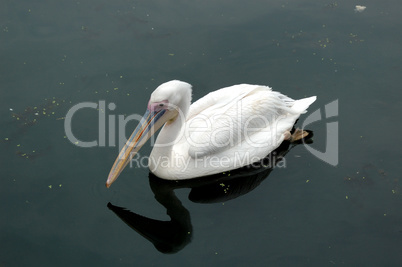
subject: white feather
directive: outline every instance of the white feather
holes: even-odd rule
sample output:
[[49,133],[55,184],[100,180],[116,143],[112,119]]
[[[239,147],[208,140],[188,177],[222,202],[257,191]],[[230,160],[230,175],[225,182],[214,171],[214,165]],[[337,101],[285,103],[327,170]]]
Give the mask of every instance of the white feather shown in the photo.
[[[294,100],[277,92],[266,86],[244,84],[223,88],[208,94],[191,105],[188,111],[186,110],[191,94],[191,88],[189,84],[178,81],[171,81],[164,91],[162,85],[151,96],[159,101],[166,99],[170,102],[184,108],[183,113],[185,120],[181,119],[165,125],[159,134],[155,146],[150,155],[149,164],[150,170],[159,177],[172,180],[193,178],[218,173],[245,166],[263,158],[280,145],[284,139],[284,133],[292,128],[298,117],[316,100],[315,96],[298,100]],[[166,140],[176,139],[173,144],[166,145]],[[180,88],[180,97],[175,96],[176,88]]]

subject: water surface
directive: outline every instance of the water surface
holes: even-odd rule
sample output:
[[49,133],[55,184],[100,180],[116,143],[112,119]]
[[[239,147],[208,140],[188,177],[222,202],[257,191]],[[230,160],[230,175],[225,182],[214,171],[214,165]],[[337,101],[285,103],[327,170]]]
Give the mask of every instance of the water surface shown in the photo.
[[[4,1],[0,5],[0,71],[1,177],[0,266],[38,265],[43,266],[99,265],[175,266],[179,264],[196,266],[293,265],[319,266],[332,265],[401,265],[402,228],[400,174],[401,170],[398,137],[400,131],[401,97],[401,9],[398,1],[294,1],[207,1],[191,3],[183,1],[78,1],[77,2],[24,1]],[[156,249],[152,243],[129,227],[107,207],[108,202],[146,217],[164,221],[170,220],[165,207],[158,203],[151,188],[147,168],[128,168],[109,190],[104,187],[107,175],[119,149],[107,141],[104,147],[80,148],[65,138],[64,117],[69,109],[80,102],[116,103],[116,110],[106,110],[107,115],[143,114],[152,89],[170,79],[180,79],[193,84],[195,100],[216,89],[238,83],[265,84],[294,98],[317,95],[318,99],[309,111],[322,110],[323,119],[308,126],[314,133],[313,148],[325,152],[327,122],[339,122],[339,164],[334,167],[317,158],[302,146],[297,146],[285,156],[286,168],[277,168],[252,191],[232,200],[209,204],[196,203],[188,199],[189,188],[180,188],[174,191],[181,204],[170,209],[190,216],[190,237],[177,252],[167,256]],[[72,121],[75,135],[85,141],[97,140],[99,111],[87,108],[77,113]],[[325,120],[324,106],[336,99],[339,104],[339,115]],[[353,11],[357,3],[368,7],[361,13]],[[147,144],[140,152],[147,156],[152,148]],[[127,135],[136,127],[133,121],[127,125]]]

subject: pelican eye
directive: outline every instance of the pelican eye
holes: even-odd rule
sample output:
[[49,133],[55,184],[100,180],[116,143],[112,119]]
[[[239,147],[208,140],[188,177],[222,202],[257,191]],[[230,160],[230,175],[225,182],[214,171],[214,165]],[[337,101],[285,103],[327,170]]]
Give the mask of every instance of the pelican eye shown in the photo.
[[162,103],[160,103],[159,106],[162,107],[165,105]]

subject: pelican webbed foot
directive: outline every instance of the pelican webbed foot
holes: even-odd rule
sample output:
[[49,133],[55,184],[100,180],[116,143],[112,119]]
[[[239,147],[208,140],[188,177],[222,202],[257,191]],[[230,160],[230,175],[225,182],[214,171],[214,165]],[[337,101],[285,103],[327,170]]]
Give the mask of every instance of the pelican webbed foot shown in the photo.
[[284,134],[285,136],[284,140],[288,140],[290,143],[294,143],[300,141],[305,138],[309,135],[309,132],[307,131],[302,130],[298,128],[297,129],[296,128],[292,134],[290,131],[286,131]]

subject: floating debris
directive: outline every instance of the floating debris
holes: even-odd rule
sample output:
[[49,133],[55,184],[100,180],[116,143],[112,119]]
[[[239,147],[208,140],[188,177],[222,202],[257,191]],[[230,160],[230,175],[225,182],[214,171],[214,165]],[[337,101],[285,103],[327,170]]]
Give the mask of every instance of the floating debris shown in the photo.
[[0,143],[6,143],[11,144],[15,149],[15,155],[21,158],[28,160],[34,160],[39,157],[46,155],[51,148],[51,146],[41,149],[37,148],[31,149],[33,148],[26,148],[16,140],[20,140],[20,137],[28,133],[30,127],[37,124],[40,120],[44,118],[48,118],[54,116],[55,120],[64,120],[66,117],[60,117],[59,110],[63,105],[67,101],[54,97],[49,98],[45,98],[39,105],[26,107],[22,112],[16,112],[17,108],[9,108],[10,114],[13,119],[11,122],[15,128],[13,133],[8,133],[8,135],[0,138]]
[[[47,148],[39,150],[39,151],[34,150],[27,152],[26,152],[19,150],[16,151],[15,154],[20,157],[25,159],[34,160],[39,157],[46,155],[46,151],[47,153],[51,148],[51,146],[48,146]],[[20,143],[18,146],[19,147],[21,147]]]
[[338,7],[338,3],[336,2],[332,2],[334,3],[330,3],[325,6],[328,8],[332,8],[330,9],[337,8]]
[[[51,99],[45,99],[45,102],[38,106],[33,107],[29,106],[25,108],[23,112],[19,113],[14,112],[10,115],[22,124],[20,126],[24,127],[27,126],[31,126],[37,123],[38,119],[45,116],[49,117],[56,114],[53,110],[59,107],[61,102],[62,103],[66,101],[63,100],[59,100],[54,97]],[[10,112],[14,110],[10,108]]]
[[318,40],[319,41],[313,44],[317,45],[322,48],[325,48],[333,42],[327,37],[328,38],[325,38]]
[[[19,136],[27,133],[28,129],[34,125],[36,125],[39,120],[45,117],[49,117],[57,115],[56,112],[62,105],[66,100],[61,100],[54,97],[52,98],[45,98],[43,103],[37,106],[32,107],[30,106],[26,107],[23,112],[12,112],[15,110],[10,108],[11,115],[15,120],[18,124],[17,125],[17,131],[12,134],[5,139],[5,141],[14,140]],[[17,151],[17,155],[25,154]]]
[[355,174],[349,175],[344,178],[344,182],[349,185],[357,189],[362,189],[372,185],[379,182],[383,183],[386,182],[391,187],[390,192],[395,195],[399,195],[400,189],[399,179],[394,177],[390,177],[384,169],[378,168],[373,164],[369,163],[362,166],[360,170],[355,172]]
[[298,32],[294,32],[288,33],[290,32],[285,31],[284,36],[287,38],[293,39],[294,40],[299,38],[305,36],[305,33],[301,30]]
[[354,11],[357,12],[361,13],[362,12],[366,9],[366,6],[356,5]]
[[364,42],[364,40],[359,38],[357,34],[350,33],[349,36],[350,40],[349,41],[350,44],[360,42]]

